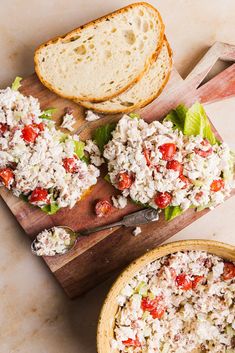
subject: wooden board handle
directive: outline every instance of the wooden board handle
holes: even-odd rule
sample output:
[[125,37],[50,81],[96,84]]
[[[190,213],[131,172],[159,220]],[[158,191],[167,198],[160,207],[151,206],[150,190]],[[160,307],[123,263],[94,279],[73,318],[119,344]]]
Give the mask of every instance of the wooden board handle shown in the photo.
[[203,80],[210,71],[214,65],[219,59],[223,61],[235,61],[235,45],[233,45],[221,42],[215,42],[212,46],[206,53],[186,78],[185,82],[189,82],[190,81],[194,86],[196,88],[200,85]]

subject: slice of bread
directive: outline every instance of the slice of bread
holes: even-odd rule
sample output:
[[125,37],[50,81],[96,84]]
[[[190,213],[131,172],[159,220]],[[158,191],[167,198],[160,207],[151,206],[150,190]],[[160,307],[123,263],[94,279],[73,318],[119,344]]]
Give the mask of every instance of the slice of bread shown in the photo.
[[164,31],[164,26],[159,12],[152,6],[144,2],[140,2],[125,7],[115,12],[87,24],[61,37],[55,38],[40,46],[35,53],[35,69],[38,76],[42,83],[51,90],[64,98],[98,102],[110,99],[124,91],[136,83],[141,77],[158,54],[163,43]]
[[88,109],[94,110],[101,113],[111,114],[120,113],[127,113],[135,109],[140,108],[146,105],[156,98],[162,91],[168,81],[170,74],[172,66],[172,53],[169,44],[165,38],[162,49],[157,58],[152,64],[149,69],[137,83],[129,89],[113,99],[98,103],[86,102],[76,102],[79,103]]

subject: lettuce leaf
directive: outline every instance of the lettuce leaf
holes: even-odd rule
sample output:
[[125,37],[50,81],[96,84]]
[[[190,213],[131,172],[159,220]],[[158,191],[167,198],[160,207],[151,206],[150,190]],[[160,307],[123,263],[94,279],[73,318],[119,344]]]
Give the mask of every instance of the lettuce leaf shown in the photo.
[[169,207],[165,208],[164,212],[165,220],[168,221],[172,220],[173,219],[183,213],[183,210],[178,206],[167,206]]
[[182,104],[181,104],[174,110],[170,111],[170,113],[165,117],[164,121],[170,121],[173,123],[174,127],[181,131],[185,130],[184,129],[184,124],[187,111],[187,108]]
[[84,151],[85,143],[81,141],[78,141],[74,140],[74,151],[76,155],[79,159],[82,159],[84,156]]
[[217,140],[211,128],[211,126],[206,114],[206,113],[203,107],[200,103],[196,102],[191,108],[189,108],[186,114],[183,133],[188,136],[192,135],[197,136],[195,135],[200,135],[204,138],[206,139],[213,145],[217,143]]
[[17,76],[12,84],[11,88],[13,89],[11,90],[18,91],[18,90],[21,86],[21,83],[20,83],[22,79],[22,77]]
[[102,153],[103,153],[104,147],[110,140],[112,137],[112,132],[116,127],[116,123],[112,123],[99,127],[95,130],[93,135],[93,139],[99,148]]
[[197,102],[188,109],[182,104],[178,106],[175,110],[173,110],[165,117],[164,121],[171,121],[175,128],[183,132],[183,134],[188,136],[192,135],[197,136],[195,135],[200,135],[204,138],[208,140],[212,145],[220,142],[216,138],[212,130],[211,125],[208,119],[205,111],[203,107],[200,103]]
[[53,215],[53,214],[57,213],[60,208],[57,204],[58,203],[54,202],[49,205],[47,205],[41,208],[41,210],[49,215]]
[[45,110],[44,110],[40,116],[39,117],[39,118],[44,119],[51,120],[52,118],[53,113],[56,112],[57,108],[49,108]]

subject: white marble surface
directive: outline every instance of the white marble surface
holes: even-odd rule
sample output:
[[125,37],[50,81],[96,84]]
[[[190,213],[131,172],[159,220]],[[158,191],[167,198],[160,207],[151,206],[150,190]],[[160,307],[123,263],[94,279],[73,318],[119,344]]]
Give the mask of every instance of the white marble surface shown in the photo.
[[[32,256],[29,250],[29,241],[1,200],[0,201],[0,235],[2,244],[0,251],[0,353],[95,353],[95,336],[97,316],[103,299],[111,283],[112,279],[77,300],[69,301],[41,260]],[[49,38],[67,31],[89,20],[129,3],[131,1],[79,0],[0,0],[0,88],[9,84],[16,75],[26,76],[33,71],[33,51],[36,46]],[[174,51],[175,63],[181,74],[185,76],[202,53],[216,40],[235,43],[235,0],[160,0],[151,2],[160,9],[165,22],[168,36]],[[235,199],[233,198],[212,212],[177,234],[171,239],[204,238],[221,240],[235,245],[234,221],[235,217]],[[206,107],[207,111],[224,138],[235,148],[235,98]]]

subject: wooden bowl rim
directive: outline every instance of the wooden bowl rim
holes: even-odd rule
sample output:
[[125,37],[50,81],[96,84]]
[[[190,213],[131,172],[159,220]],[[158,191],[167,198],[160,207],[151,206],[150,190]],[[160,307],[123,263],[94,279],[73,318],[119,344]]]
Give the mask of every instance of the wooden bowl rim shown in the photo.
[[[162,257],[179,251],[196,250],[206,251],[209,253],[214,254],[223,258],[231,261],[235,261],[235,246],[225,243],[217,241],[211,240],[192,239],[188,240],[181,240],[173,242],[168,243],[155,248],[144,254],[133,261],[122,271],[113,284],[110,289],[103,303],[100,314],[98,322],[97,331],[97,353],[110,353],[110,349],[107,351],[103,344],[104,340],[104,336],[107,342],[108,339],[107,348],[110,344],[111,337],[104,333],[104,328],[108,321],[106,317],[106,308],[114,305],[119,307],[112,302],[113,297],[117,297],[120,293],[120,288],[123,288],[133,276],[136,273],[149,263],[150,263]],[[223,256],[223,252],[228,253]],[[212,251],[208,250],[211,248]]]

